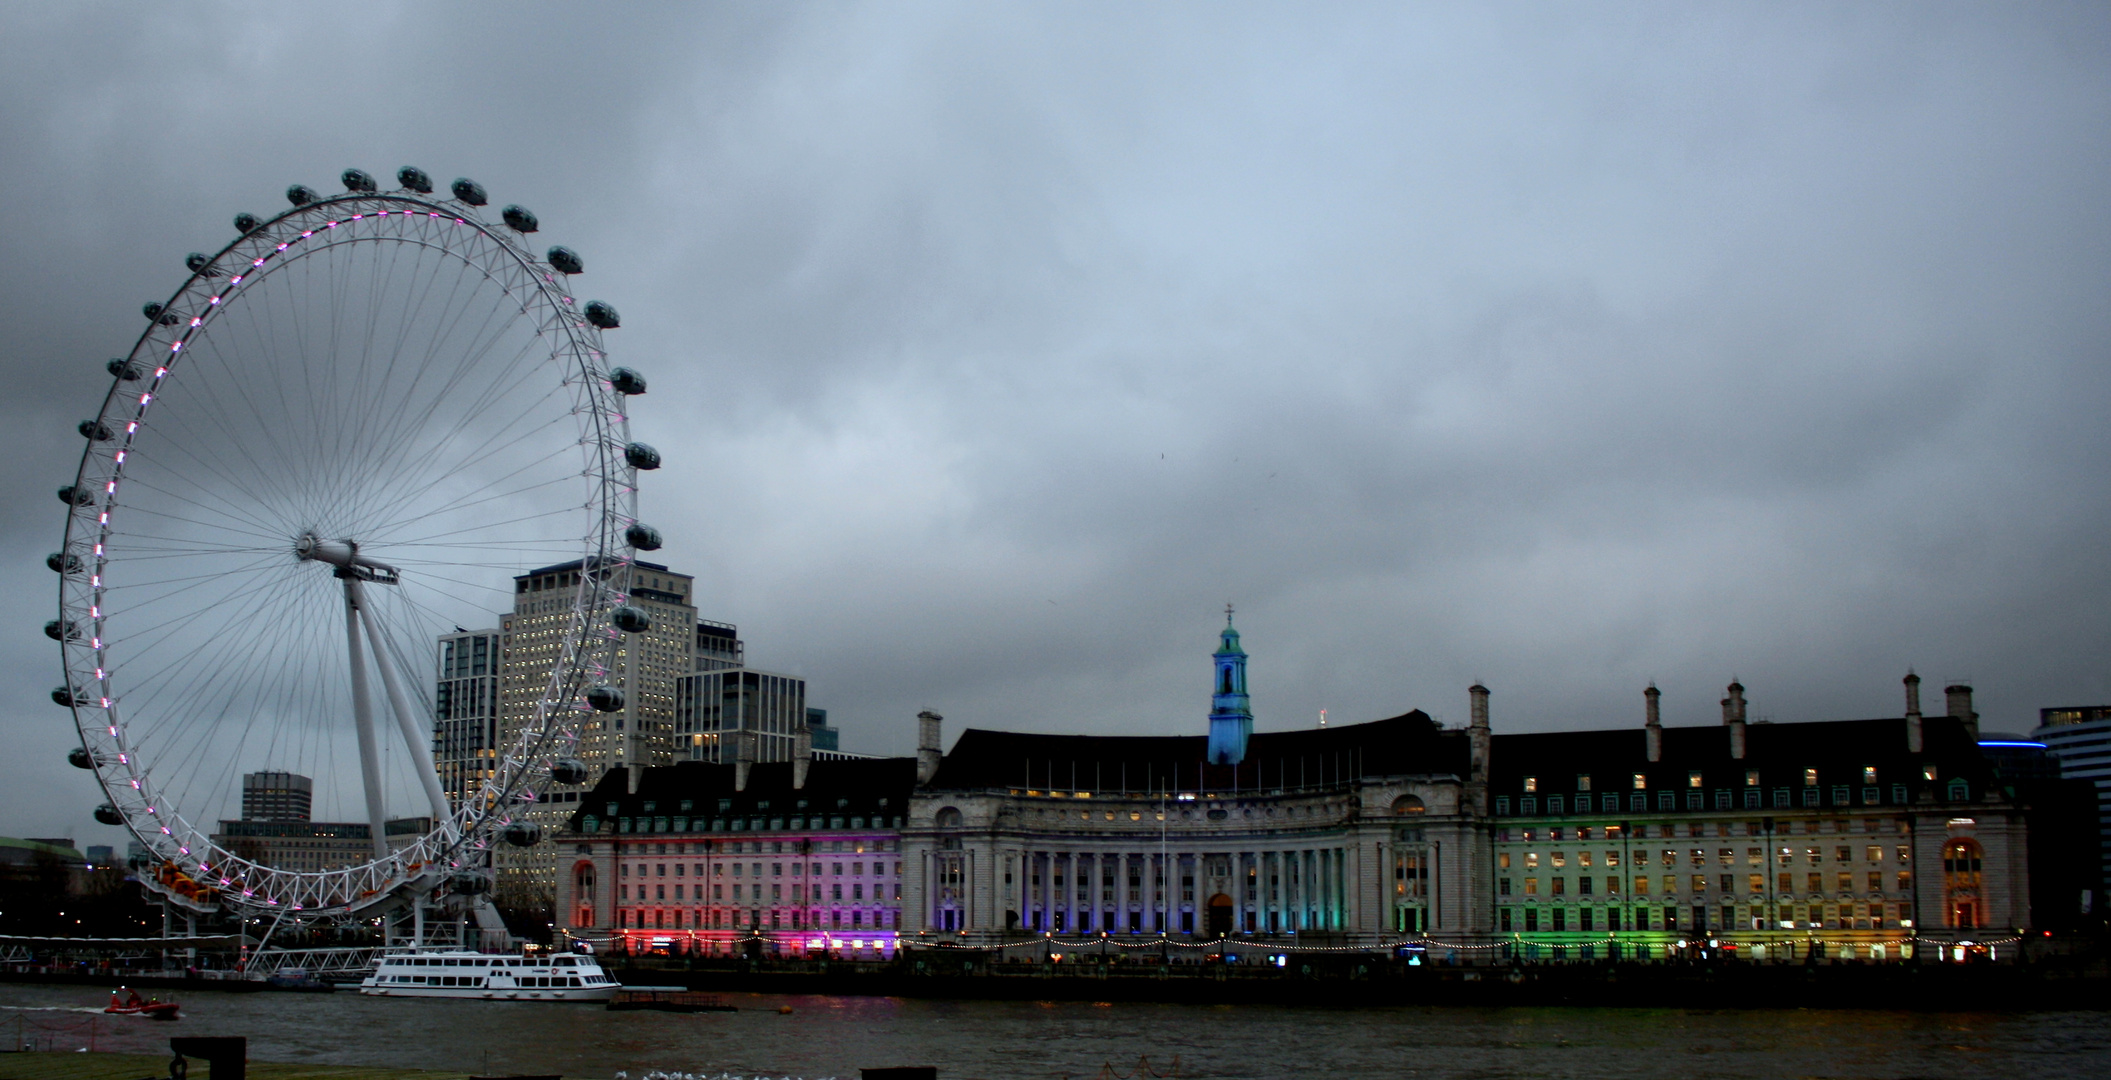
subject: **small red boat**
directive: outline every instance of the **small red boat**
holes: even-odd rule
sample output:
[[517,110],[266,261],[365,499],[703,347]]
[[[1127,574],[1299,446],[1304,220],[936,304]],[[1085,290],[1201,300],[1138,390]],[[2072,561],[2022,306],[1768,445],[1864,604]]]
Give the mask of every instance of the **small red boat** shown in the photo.
[[176,1020],[179,1005],[174,1002],[163,1002],[153,998],[142,998],[137,992],[122,987],[111,995],[110,1001],[104,1011],[108,1014],[145,1016],[156,1019]]

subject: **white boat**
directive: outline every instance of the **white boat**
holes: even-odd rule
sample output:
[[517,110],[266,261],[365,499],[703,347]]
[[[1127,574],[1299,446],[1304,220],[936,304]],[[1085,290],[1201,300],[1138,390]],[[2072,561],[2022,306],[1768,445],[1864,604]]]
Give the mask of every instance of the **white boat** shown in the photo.
[[613,998],[621,986],[605,974],[592,956],[577,954],[527,956],[456,951],[410,951],[384,954],[374,973],[360,983],[361,994],[384,996],[566,1002],[606,1002]]

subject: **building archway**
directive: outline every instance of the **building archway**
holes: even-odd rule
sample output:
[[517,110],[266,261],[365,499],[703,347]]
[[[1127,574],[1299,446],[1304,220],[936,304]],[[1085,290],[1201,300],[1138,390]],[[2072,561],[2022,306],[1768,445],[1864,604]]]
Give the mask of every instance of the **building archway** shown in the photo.
[[1410,794],[1400,796],[1394,800],[1391,806],[1392,813],[1396,815],[1420,815],[1426,813],[1426,806],[1423,800],[1417,796]]
[[1217,893],[1208,900],[1206,930],[1209,937],[1218,938],[1229,936],[1233,929],[1233,914],[1234,903],[1231,897],[1222,893]]

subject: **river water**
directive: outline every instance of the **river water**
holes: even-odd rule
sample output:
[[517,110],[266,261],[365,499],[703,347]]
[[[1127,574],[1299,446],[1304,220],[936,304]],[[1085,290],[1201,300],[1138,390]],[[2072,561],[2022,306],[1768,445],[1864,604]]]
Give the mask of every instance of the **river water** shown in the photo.
[[562,1072],[566,1077],[607,1078],[624,1069],[635,1080],[648,1070],[853,1079],[864,1066],[936,1064],[943,1080],[1050,1080],[1096,1076],[1107,1063],[1126,1077],[1145,1055],[1156,1073],[1210,1078],[1355,1077],[1638,1079],[1715,1077],[2030,1078],[2111,1076],[2111,1017],[2102,1012],[1920,1013],[1879,1011],[1529,1008],[1468,1009],[989,1002],[810,996],[725,995],[741,1011],[715,1014],[611,1013],[595,1006],[369,998],[358,995],[185,992],[183,1019],[170,1023],[99,1015],[106,989],[0,984],[0,1035],[62,1052],[77,1047],[161,1054],[170,1035],[246,1035],[252,1060],[396,1066],[486,1072]]

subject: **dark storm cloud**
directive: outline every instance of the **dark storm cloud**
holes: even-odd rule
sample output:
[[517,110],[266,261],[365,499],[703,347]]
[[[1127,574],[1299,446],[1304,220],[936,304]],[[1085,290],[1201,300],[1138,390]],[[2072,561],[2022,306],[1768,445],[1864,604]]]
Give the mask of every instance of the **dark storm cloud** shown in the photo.
[[[44,639],[58,503],[104,358],[139,332],[138,305],[175,287],[183,252],[224,243],[234,211],[275,209],[288,182],[327,187],[345,165],[473,175],[589,259],[588,291],[622,306],[617,355],[653,376],[636,428],[670,457],[644,494],[673,564],[697,573],[704,615],[740,623],[757,664],[805,674],[856,750],[903,750],[919,706],[964,724],[1106,731],[1199,731],[1217,612],[1238,602],[1264,728],[1427,710],[1461,720],[1468,681],[1495,688],[1497,723],[1517,728],[1634,721],[1644,681],[1657,679],[1674,722],[1709,722],[1723,682],[1741,675],[1759,712],[1785,720],[1892,713],[1903,670],[1976,682],[1990,729],[2029,727],[2039,706],[2106,697],[2106,309],[2107,21],[2099,8],[1337,9],[880,6],[627,11],[469,7],[8,8],[0,74],[5,277],[15,307],[5,425],[11,738],[28,761],[57,762],[67,741]],[[84,775],[21,786],[3,832],[88,831]]]

